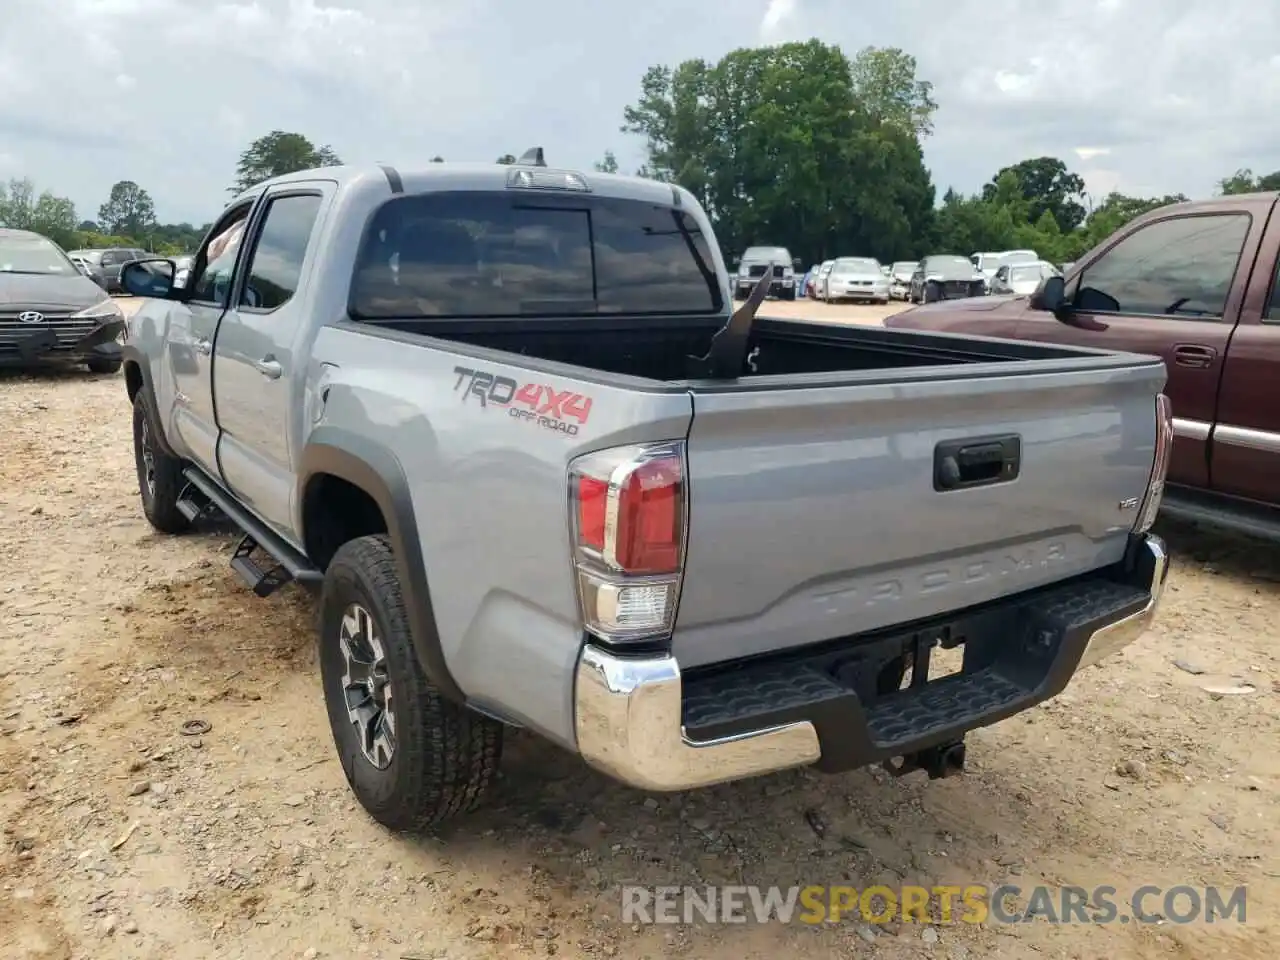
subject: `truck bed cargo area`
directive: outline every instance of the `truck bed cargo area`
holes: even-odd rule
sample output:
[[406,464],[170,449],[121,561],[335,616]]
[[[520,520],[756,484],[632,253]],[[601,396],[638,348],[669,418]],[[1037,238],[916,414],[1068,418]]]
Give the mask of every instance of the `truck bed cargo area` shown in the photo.
[[[533,320],[456,323],[423,320],[378,322],[377,326],[613,374],[669,382],[699,379],[697,359],[706,355],[724,318],[660,318],[593,320]],[[1079,351],[1046,345],[775,319],[756,319],[739,376],[746,378],[831,373],[858,372],[1063,359],[1077,365],[1086,361]]]

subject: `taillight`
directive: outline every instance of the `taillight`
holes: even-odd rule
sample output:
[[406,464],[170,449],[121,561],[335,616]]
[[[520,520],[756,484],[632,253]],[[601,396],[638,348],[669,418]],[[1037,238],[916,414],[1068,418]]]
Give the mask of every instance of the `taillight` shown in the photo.
[[581,610],[586,628],[606,642],[664,639],[671,632],[682,572],[686,521],[686,492],[683,443],[665,443],[626,446],[584,455],[570,464],[573,552]]
[[1167,395],[1158,394],[1155,401],[1156,415],[1156,439],[1154,460],[1147,489],[1134,528],[1135,533],[1145,533],[1154,525],[1163,497],[1165,482],[1171,458],[1174,440],[1173,421],[1171,401]]

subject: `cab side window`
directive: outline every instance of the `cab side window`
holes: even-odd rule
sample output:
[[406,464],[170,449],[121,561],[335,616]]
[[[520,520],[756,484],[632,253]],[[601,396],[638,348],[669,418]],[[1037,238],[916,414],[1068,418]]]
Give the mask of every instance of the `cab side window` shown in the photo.
[[320,210],[321,196],[308,194],[283,196],[271,199],[249,261],[240,306],[273,311],[288,302],[296,292],[312,230]]
[[1076,309],[1093,313],[1120,313],[1203,320],[1221,319],[1252,219],[1247,212],[1185,216],[1150,223],[1120,241],[1083,271],[1072,302]]

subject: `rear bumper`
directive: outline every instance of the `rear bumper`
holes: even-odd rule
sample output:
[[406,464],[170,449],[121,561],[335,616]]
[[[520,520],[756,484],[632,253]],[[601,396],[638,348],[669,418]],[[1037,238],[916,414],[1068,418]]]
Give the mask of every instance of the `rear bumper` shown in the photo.
[[[575,725],[579,751],[589,763],[624,783],[654,792],[684,790],[811,764],[833,773],[914,754],[960,740],[966,732],[1011,716],[1059,693],[1079,667],[1096,663],[1140,637],[1155,618],[1168,570],[1168,551],[1157,536],[1136,537],[1123,563],[1090,576],[986,605],[949,618],[788,654],[705,669],[684,676],[671,655],[625,657],[588,643],[579,661],[575,681]],[[927,682],[928,653],[921,673],[921,649],[964,644],[963,668],[953,675]],[[917,680],[900,691],[898,676],[885,677],[886,667],[915,656]]]

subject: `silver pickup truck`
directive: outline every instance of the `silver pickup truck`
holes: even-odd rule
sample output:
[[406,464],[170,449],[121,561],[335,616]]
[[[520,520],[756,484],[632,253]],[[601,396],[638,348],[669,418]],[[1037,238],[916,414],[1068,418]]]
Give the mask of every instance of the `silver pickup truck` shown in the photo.
[[214,224],[182,286],[171,261],[136,261],[123,271],[124,287],[149,299],[129,321],[124,353],[143,511],[157,530],[177,534],[218,514],[244,530],[230,565],[263,597],[290,580],[318,589],[321,680],[338,754],[353,791],[373,817],[394,829],[419,828],[472,807],[493,774],[505,726],[529,727],[615,778],[645,790],[676,791],[809,764],[834,772],[874,763],[940,777],[962,769],[965,734],[1058,694],[1076,671],[1134,640],[1151,622],[1167,571],[1166,549],[1149,531],[1159,503],[1172,438],[1163,364],[1155,358],[980,338],[760,319],[768,275],[735,312],[729,277],[707,218],[689,191],[656,181],[552,169],[533,151],[514,166],[427,164],[413,170],[341,167],[282,176],[237,197]]

